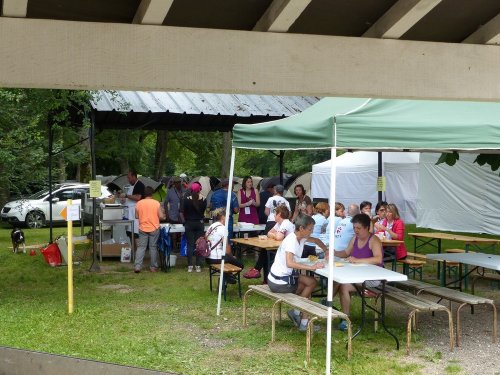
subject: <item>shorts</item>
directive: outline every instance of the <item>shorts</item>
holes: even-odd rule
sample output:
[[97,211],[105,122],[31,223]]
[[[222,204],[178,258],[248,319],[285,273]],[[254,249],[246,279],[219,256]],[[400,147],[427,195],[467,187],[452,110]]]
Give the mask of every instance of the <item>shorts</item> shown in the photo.
[[267,282],[270,289],[273,293],[296,293],[298,287],[298,283],[294,284],[295,285],[285,284],[277,284],[268,279]]

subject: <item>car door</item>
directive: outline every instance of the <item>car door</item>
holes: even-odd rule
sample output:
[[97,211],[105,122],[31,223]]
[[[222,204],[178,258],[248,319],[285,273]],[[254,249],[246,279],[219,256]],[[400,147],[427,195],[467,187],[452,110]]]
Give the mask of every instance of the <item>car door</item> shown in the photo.
[[75,194],[75,189],[72,187],[68,187],[60,190],[53,194],[52,205],[52,213],[53,221],[64,221],[64,219],[61,215],[61,211],[67,206],[67,199],[73,199]]

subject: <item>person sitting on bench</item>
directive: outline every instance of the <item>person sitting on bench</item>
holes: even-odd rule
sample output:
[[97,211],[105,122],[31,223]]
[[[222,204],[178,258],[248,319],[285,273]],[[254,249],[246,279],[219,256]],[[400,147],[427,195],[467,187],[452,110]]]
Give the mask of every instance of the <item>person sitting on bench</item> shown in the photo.
[[[279,247],[268,277],[268,285],[270,290],[275,293],[294,293],[300,296],[310,299],[317,282],[313,276],[299,275],[297,271],[301,269],[312,271],[320,268],[324,268],[324,263],[321,262],[311,265],[296,262],[296,259],[300,258],[302,254],[304,245],[306,241],[311,234],[315,223],[311,216],[304,215],[299,215],[295,222],[295,231],[287,235]],[[299,310],[289,310],[288,315],[300,331],[306,331],[308,322],[308,317],[304,313],[301,318]],[[315,330],[320,329],[315,327]]]
[[[335,251],[335,255],[342,258],[346,258],[349,263],[365,263],[377,265],[383,267],[383,255],[382,244],[379,238],[370,232],[371,218],[367,215],[363,213],[355,215],[352,219],[352,222],[355,234],[354,238],[352,238],[346,249],[341,251]],[[334,284],[333,296],[339,293],[340,300],[342,311],[349,316],[350,308],[350,293],[357,290],[353,284],[338,284]],[[339,329],[343,331],[347,331],[348,323],[343,319],[339,324]],[[378,285],[379,281],[370,281],[366,285],[374,287]]]

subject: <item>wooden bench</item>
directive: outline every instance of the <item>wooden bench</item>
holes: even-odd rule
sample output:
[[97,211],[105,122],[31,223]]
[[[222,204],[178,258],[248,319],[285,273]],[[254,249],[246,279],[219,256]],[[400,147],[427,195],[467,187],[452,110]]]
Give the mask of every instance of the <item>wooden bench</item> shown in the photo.
[[[250,285],[248,290],[245,294],[243,300],[243,326],[247,325],[247,317],[246,313],[248,297],[251,293],[255,293],[275,301],[272,308],[272,341],[275,341],[275,330],[276,318],[281,322],[281,304],[284,303],[292,307],[310,315],[306,333],[306,361],[309,366],[310,360],[311,340],[314,326],[313,323],[318,319],[328,319],[328,308],[323,305],[292,293],[274,293],[269,289],[268,285]],[[332,319],[340,318],[346,320],[348,324],[347,339],[347,356],[350,360],[352,353],[352,334],[351,321],[347,315],[332,308]]]
[[413,274],[413,280],[417,274],[419,275],[419,279],[422,280],[422,273],[423,265],[427,264],[425,260],[407,259],[401,259],[397,261],[398,264],[402,264],[403,268],[403,273],[409,277]]
[[407,257],[410,257],[419,260],[427,261],[427,256],[425,254],[421,254],[412,252],[407,252]]
[[398,282],[394,284],[413,290],[417,295],[424,293],[447,300],[450,302],[450,312],[452,309],[452,301],[459,304],[456,314],[456,340],[457,346],[461,346],[461,335],[460,312],[463,306],[468,305],[472,306],[482,304],[491,305],[493,310],[493,322],[492,341],[496,342],[497,313],[495,304],[493,300],[476,296],[456,290],[443,287],[414,280],[410,280],[406,281]]
[[471,291],[473,295],[475,292],[475,285],[476,281],[481,279],[500,282],[500,274],[489,273],[486,273],[482,274],[477,274],[471,275]]
[[[236,266],[228,263],[224,263],[224,274],[226,274],[222,288],[224,299],[226,302],[227,276],[232,275],[230,276],[236,277],[238,288],[239,297],[242,298],[241,284],[240,275],[242,268]],[[210,291],[212,291],[212,277],[216,275],[220,275],[221,269],[221,264],[209,264],[210,286]]]
[[[453,336],[453,318],[450,310],[444,306],[434,302],[421,298],[410,293],[394,287],[385,285],[385,298],[392,301],[411,308],[411,311],[408,317],[407,324],[407,355],[410,351],[412,324],[413,321],[413,327],[416,328],[415,321],[417,311],[418,312],[428,311],[432,312],[437,311],[444,311],[448,313],[450,342],[450,350],[453,351],[454,343]],[[367,288],[376,293],[381,293],[381,288]]]

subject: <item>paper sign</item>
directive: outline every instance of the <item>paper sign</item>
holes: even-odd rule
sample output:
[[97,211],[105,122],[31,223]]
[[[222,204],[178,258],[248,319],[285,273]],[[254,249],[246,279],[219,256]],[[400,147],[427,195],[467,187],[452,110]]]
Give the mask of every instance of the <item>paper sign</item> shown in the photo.
[[93,180],[89,182],[90,188],[90,197],[93,198],[97,198],[101,196],[101,181],[99,180]]
[[382,177],[377,177],[377,183],[376,190],[379,191],[385,191],[386,189],[386,177],[384,176],[380,176]]
[[73,205],[67,205],[67,214],[66,221],[76,221],[80,220],[80,205],[71,204]]

